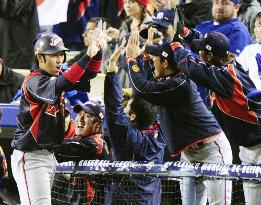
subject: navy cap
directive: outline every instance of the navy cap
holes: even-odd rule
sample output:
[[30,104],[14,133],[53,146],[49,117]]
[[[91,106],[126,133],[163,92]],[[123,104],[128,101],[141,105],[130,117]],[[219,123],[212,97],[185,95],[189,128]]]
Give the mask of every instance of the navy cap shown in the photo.
[[198,51],[201,50],[206,50],[211,52],[215,55],[222,57],[225,57],[228,53],[230,49],[230,44],[229,40],[224,34],[217,32],[211,32],[206,34],[205,34],[204,38],[200,39],[196,39],[192,40],[191,45],[192,46]]
[[87,113],[92,114],[90,115],[94,115],[96,116],[102,120],[104,119],[105,113],[104,109],[100,103],[95,101],[87,101],[86,103],[82,104],[76,104],[73,109],[74,112],[77,113],[78,113],[83,110],[84,111]]
[[163,9],[155,13],[150,24],[160,26],[164,28],[168,28],[169,25],[174,25],[175,13],[175,12],[176,11],[167,9]]
[[174,59],[173,55],[174,55],[170,45],[170,43],[166,42],[168,43],[165,43],[161,45],[148,45],[145,47],[145,51],[149,54],[153,55],[154,56],[159,56],[168,60],[170,60]]
[[240,4],[240,0],[229,0],[232,2],[236,4]]

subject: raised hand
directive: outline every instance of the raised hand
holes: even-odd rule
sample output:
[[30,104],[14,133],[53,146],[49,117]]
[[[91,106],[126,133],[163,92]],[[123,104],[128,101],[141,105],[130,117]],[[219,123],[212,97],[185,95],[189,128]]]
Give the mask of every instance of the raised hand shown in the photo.
[[97,25],[97,26],[96,30],[100,33],[99,34],[97,41],[98,45],[99,46],[101,50],[105,50],[107,48],[107,44],[110,40],[111,42],[111,37],[109,37],[106,33],[106,22],[104,22],[101,20],[100,20]]
[[97,40],[99,35],[99,31],[97,30],[93,30],[95,31],[91,31],[89,32],[90,38],[90,45],[88,47],[86,54],[91,58],[97,54],[100,49],[99,44],[98,46]]
[[113,54],[111,56],[109,60],[109,64],[107,70],[107,72],[118,72],[118,69],[117,62],[121,54],[125,47],[126,43],[126,39],[124,38],[122,41],[121,46],[116,49],[115,50]]
[[134,27],[131,32],[131,35],[130,35],[126,49],[126,57],[129,58],[136,58],[143,53],[143,50],[139,48],[140,43],[139,38],[139,32],[137,27]]

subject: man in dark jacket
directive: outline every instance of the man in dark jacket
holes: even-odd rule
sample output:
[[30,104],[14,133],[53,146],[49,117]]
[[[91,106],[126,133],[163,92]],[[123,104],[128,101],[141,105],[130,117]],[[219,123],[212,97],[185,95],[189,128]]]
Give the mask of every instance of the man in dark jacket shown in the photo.
[[[126,51],[127,61],[129,68],[129,75],[135,91],[138,95],[156,105],[160,120],[162,130],[164,138],[173,157],[181,155],[181,161],[214,163],[232,163],[232,157],[231,149],[228,141],[213,115],[206,107],[201,99],[196,89],[196,84],[185,76],[185,75],[178,71],[177,66],[173,61],[173,57],[172,53],[167,52],[163,49],[165,45],[147,45],[145,51],[153,56],[153,62],[150,57],[145,55],[144,66],[137,64],[137,58],[142,51],[139,47],[138,31],[134,29],[129,39]],[[225,182],[221,180],[213,182],[198,182],[190,185],[183,183],[188,179],[183,179],[182,198],[184,204],[192,204],[196,203],[203,204],[207,196],[209,204],[230,204],[231,182]],[[148,42],[152,42],[153,32],[153,27],[148,32]],[[172,47],[180,47],[181,43],[175,43]],[[156,78],[151,74],[154,69],[153,64],[155,67],[155,74]],[[217,190],[214,194],[209,190]]]
[[34,40],[39,29],[38,17],[37,13],[36,2],[35,0],[1,0],[0,3],[0,55],[8,66],[12,68],[19,68],[28,69],[32,64],[34,60],[33,40]]
[[[201,84],[213,92],[212,99],[212,110],[219,122],[225,133],[228,134],[240,149],[239,156],[243,164],[256,165],[261,165],[261,127],[260,123],[261,119],[261,103],[257,96],[252,95],[252,92],[257,90],[254,84],[240,64],[235,59],[235,55],[229,52],[230,48],[229,39],[224,35],[218,32],[209,32],[204,38],[194,40],[190,43],[199,51],[199,57],[193,57],[189,51],[180,47],[173,49],[173,60],[179,65],[178,68],[188,77],[197,83]],[[260,204],[261,188],[261,184],[250,181],[243,181],[246,204]]]
[[85,55],[79,60],[71,66],[71,69],[61,74],[61,65],[65,60],[67,48],[65,48],[62,39],[56,35],[47,35],[42,37],[35,42],[36,64],[38,68],[31,72],[25,79],[22,88],[22,92],[19,109],[17,117],[18,124],[12,143],[14,150],[11,158],[11,162],[13,174],[18,186],[21,204],[45,204],[51,205],[51,188],[56,167],[56,160],[53,153],[56,145],[60,145],[63,141],[65,136],[64,101],[63,92],[75,89],[76,84],[86,72],[98,72],[101,59],[101,55],[99,43],[104,39],[98,40],[99,31],[94,31],[93,36],[93,43],[88,49]]
[[[131,98],[125,108],[123,107],[122,102],[123,99],[121,85],[117,72],[117,68],[116,63],[124,46],[124,42],[110,58],[105,81],[105,88],[104,95],[106,119],[114,155],[114,160],[118,160],[129,161],[133,160],[140,161],[155,161],[162,162],[163,158],[165,145],[163,141],[162,134],[156,121],[156,112],[152,104],[142,99],[135,97]],[[144,177],[133,176],[131,177],[123,177],[121,182],[115,183],[110,186],[110,191],[106,192],[105,204],[115,204],[119,200],[123,200],[128,204],[137,204],[156,205],[160,204],[161,198],[161,184],[159,178],[151,177],[148,176]]]
[[21,74],[15,72],[5,65],[2,59],[0,57],[0,87],[1,85],[0,94],[0,102],[3,103],[10,103],[15,95],[18,89],[20,89],[24,79],[24,76]]

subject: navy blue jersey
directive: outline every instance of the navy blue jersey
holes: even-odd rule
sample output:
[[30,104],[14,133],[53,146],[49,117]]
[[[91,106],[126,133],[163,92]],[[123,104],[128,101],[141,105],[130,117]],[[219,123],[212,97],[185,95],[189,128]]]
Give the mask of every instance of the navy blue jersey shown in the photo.
[[105,87],[106,87],[104,95],[105,107],[105,113],[108,129],[112,143],[113,148],[115,153],[116,160],[120,160],[124,161],[136,159],[134,160],[139,161],[162,161],[163,159],[164,149],[165,145],[163,141],[161,133],[158,128],[153,127],[149,128],[140,129],[133,127],[129,119],[124,111],[124,107],[121,103],[123,99],[121,89],[120,81],[118,77],[115,73],[107,73],[105,80]]
[[18,150],[27,151],[36,150],[34,149],[50,148],[54,145],[62,143],[65,135],[64,130],[64,101],[62,93],[65,90],[69,91],[75,89],[75,86],[84,74],[85,72],[98,72],[99,60],[90,59],[86,54],[79,61],[71,66],[70,70],[64,72],[58,76],[52,76],[43,70],[37,69],[31,72],[25,79],[22,86],[22,92],[18,115],[17,116],[17,130],[15,131],[14,138],[12,142],[12,147]]
[[152,67],[148,67],[148,65],[152,65],[152,63],[145,62],[145,74],[142,70],[133,60],[129,64],[129,73],[135,92],[148,101],[156,105],[158,110],[161,125],[164,138],[173,157],[179,155],[180,153],[194,144],[207,140],[212,137],[214,137],[222,131],[212,113],[207,109],[199,95],[196,85],[193,81],[188,79],[184,74],[180,73],[165,78],[155,82],[155,79],[147,80],[146,77],[150,78]]
[[[157,125],[146,128],[139,129],[134,127],[127,116],[121,103],[123,99],[121,85],[119,78],[115,73],[107,73],[105,80],[105,88],[104,96],[106,120],[113,150],[116,161],[117,160],[153,161],[162,162],[163,158],[165,145],[163,141],[162,135]],[[116,182],[109,186],[109,189],[105,196],[106,200],[106,204],[113,204],[117,197],[126,202],[126,204],[160,204],[161,194],[161,184],[159,178],[144,176],[140,177],[136,176],[126,177],[126,180],[122,179],[126,182]],[[125,187],[124,183],[128,183],[132,183]],[[110,195],[112,190],[114,195]]]
[[204,63],[201,59],[192,56],[188,50],[181,48],[177,48],[174,52],[174,59],[177,63],[180,70],[190,78],[196,82],[201,84],[210,90],[214,92],[214,98],[213,111],[218,119],[224,130],[226,132],[241,146],[252,146],[261,143],[261,132],[260,121],[261,117],[260,108],[260,102],[247,98],[248,94],[256,89],[254,84],[240,64],[235,61],[227,64],[222,67],[217,67]]
[[93,134],[93,135],[81,137],[82,136],[74,136],[74,137],[70,139],[66,139],[63,143],[54,147],[53,148],[55,152],[57,161],[60,162],[70,161],[89,160],[93,160],[97,159],[104,160],[108,159],[109,153],[109,151],[106,143],[103,139],[101,135],[102,134]]

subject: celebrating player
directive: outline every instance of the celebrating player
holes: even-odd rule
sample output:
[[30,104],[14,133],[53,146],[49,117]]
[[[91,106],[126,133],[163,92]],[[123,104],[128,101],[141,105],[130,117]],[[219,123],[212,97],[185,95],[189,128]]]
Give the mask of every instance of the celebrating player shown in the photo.
[[17,118],[18,122],[12,145],[14,149],[11,159],[12,171],[17,184],[22,205],[32,204],[40,204],[51,205],[51,189],[56,166],[56,161],[53,152],[53,146],[62,143],[65,135],[64,109],[64,104],[63,91],[69,91],[75,89],[75,85],[81,78],[85,72],[98,72],[100,67],[101,59],[101,49],[102,45],[99,30],[96,30],[92,35],[92,43],[85,54],[81,59],[71,66],[71,69],[63,73],[60,73],[60,66],[65,60],[67,48],[66,49],[61,38],[56,35],[46,35],[37,40],[35,44],[36,64],[38,68],[30,73],[25,79],[22,88],[22,95]]
[[[122,98],[123,100],[121,85],[117,72],[118,68],[116,64],[125,43],[123,43],[114,53],[110,58],[105,81],[105,88],[104,95],[106,116],[106,120],[115,157],[116,160],[156,161],[161,162],[163,159],[165,145],[163,142],[162,134],[156,121],[156,112],[154,106],[150,103],[138,97],[132,97],[128,102],[127,106],[124,108],[122,104]],[[160,204],[161,198],[161,186],[160,179],[158,178],[148,176],[142,177],[132,176],[130,179],[132,186],[123,187],[120,183],[115,183],[110,186],[109,190],[117,190],[117,194],[108,192],[106,194],[106,204],[114,204],[117,197],[126,202],[126,204],[146,204],[155,205]]]
[[[157,106],[164,138],[173,157],[177,156],[181,154],[181,160],[193,162],[222,163],[232,163],[232,155],[229,143],[225,135],[222,131],[212,113],[205,106],[200,97],[194,82],[178,71],[177,66],[172,59],[173,55],[165,51],[163,46],[155,45],[146,45],[146,51],[153,56],[153,60],[155,68],[155,74],[157,79],[153,78],[151,65],[153,65],[150,59],[144,62],[144,71],[137,63],[136,58],[140,55],[141,49],[139,48],[138,31],[133,30],[126,49],[126,54],[128,58],[129,73],[135,92],[145,99],[151,102]],[[190,181],[191,186],[186,184],[187,179],[183,179],[182,198],[183,204],[193,204],[196,202],[200,204],[204,204],[205,197],[204,193],[207,193],[209,204],[230,204],[231,198],[231,183],[220,180],[215,182],[211,181],[200,183],[194,183]],[[152,39],[153,34],[153,30],[149,29],[148,39]],[[172,46],[178,46],[181,44],[177,43]],[[146,76],[151,77],[149,80],[146,80]],[[215,189],[215,194],[212,193]]]
[[[196,82],[201,84],[210,90],[214,92],[212,110],[224,131],[230,134],[232,138],[240,147],[240,151],[239,156],[243,164],[252,164],[261,165],[261,132],[260,119],[261,115],[260,110],[260,99],[251,98],[247,97],[256,89],[255,85],[239,63],[235,59],[235,55],[229,52],[230,48],[230,44],[228,38],[223,34],[216,32],[210,32],[201,39],[195,39],[190,43],[197,49],[201,58],[193,57],[189,51],[180,47],[173,47],[173,61],[178,64],[178,68],[190,78]],[[260,204],[261,184],[257,183],[244,181],[245,198],[247,204]],[[171,51],[170,46],[169,45],[169,50],[164,50],[167,52]]]

